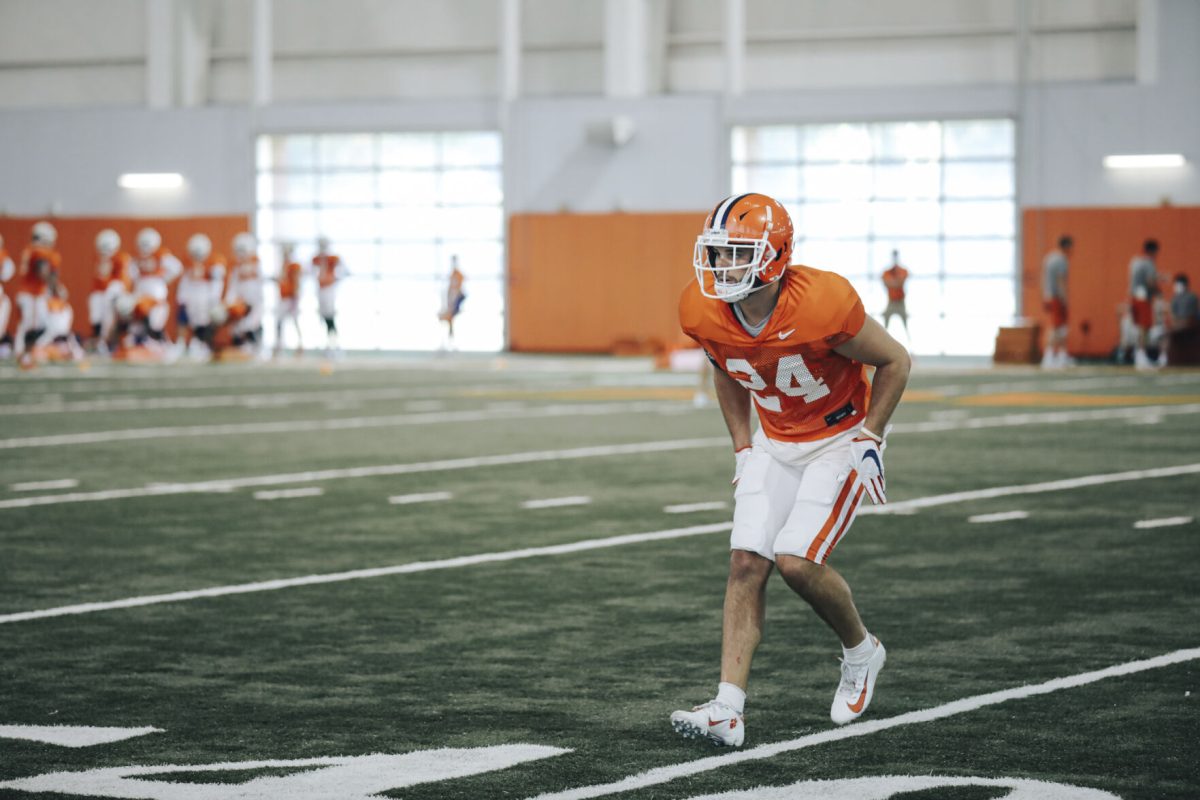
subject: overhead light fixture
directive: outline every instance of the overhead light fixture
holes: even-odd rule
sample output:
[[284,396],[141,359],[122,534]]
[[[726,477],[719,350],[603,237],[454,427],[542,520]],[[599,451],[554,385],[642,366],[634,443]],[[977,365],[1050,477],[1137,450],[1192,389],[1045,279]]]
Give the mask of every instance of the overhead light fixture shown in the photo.
[[132,189],[172,189],[182,187],[184,183],[182,174],[174,172],[164,173],[126,173],[119,175],[118,184],[121,188]]
[[1144,154],[1142,155],[1113,155],[1105,156],[1103,160],[1104,166],[1111,169],[1147,168],[1180,167],[1186,165],[1186,160],[1182,154]]

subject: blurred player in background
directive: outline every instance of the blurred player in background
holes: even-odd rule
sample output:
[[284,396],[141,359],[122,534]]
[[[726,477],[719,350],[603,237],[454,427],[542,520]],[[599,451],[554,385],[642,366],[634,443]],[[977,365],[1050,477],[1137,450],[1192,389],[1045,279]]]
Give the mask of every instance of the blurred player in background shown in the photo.
[[892,250],[892,264],[882,273],[882,280],[887,291],[888,301],[883,314],[883,328],[889,328],[891,316],[899,316],[905,333],[906,341],[912,342],[907,325],[906,294],[906,282],[910,272],[900,264],[898,250]]
[[317,239],[318,251],[312,261],[318,284],[318,309],[327,331],[326,356],[335,356],[340,354],[336,321],[336,303],[338,283],[347,276],[347,272],[339,257],[330,251],[330,241],[325,235]]
[[280,300],[276,310],[276,339],[274,353],[275,357],[279,356],[283,349],[283,330],[286,322],[291,321],[296,333],[296,356],[303,353],[302,336],[299,319],[299,298],[303,267],[294,257],[295,246],[291,243],[282,243],[281,248],[281,266],[279,275],[275,279],[278,286]]
[[1143,244],[1142,253],[1134,257],[1130,263],[1130,311],[1133,322],[1137,329],[1136,348],[1134,354],[1134,367],[1140,369],[1147,369],[1155,366],[1147,352],[1147,340],[1149,331],[1154,324],[1154,309],[1153,302],[1158,290],[1158,276],[1156,266],[1156,260],[1160,245],[1156,239],[1148,239]]
[[115,338],[118,300],[132,290],[130,254],[120,250],[121,240],[116,231],[106,228],[97,233],[94,244],[97,259],[88,300],[89,322],[91,326],[90,349],[106,354],[116,346]]
[[56,280],[61,264],[60,254],[54,249],[57,241],[57,229],[48,221],[39,221],[32,226],[31,243],[21,254],[16,293],[16,300],[20,315],[15,337],[15,354],[19,359],[24,356],[28,348],[41,334],[46,322],[49,287]]
[[163,348],[166,343],[165,329],[170,317],[168,298],[170,284],[178,278],[182,271],[182,264],[172,252],[163,246],[161,236],[156,229],[148,227],[138,231],[135,245],[136,249],[132,271],[132,307],[126,306],[127,312],[124,316],[128,319],[137,345],[145,346],[161,355],[167,355]]
[[[785,207],[765,195],[734,195],[719,203],[705,222],[694,251],[695,282],[688,285],[678,303],[681,329],[703,347],[713,364],[716,393],[735,451],[735,509],[724,607],[720,681],[714,700],[670,715],[673,728],[683,736],[706,738],[717,745],[741,746],[745,735],[744,706],[752,658],[761,639],[768,577],[776,567],[788,585],[827,623],[841,641],[844,662],[829,714],[836,724],[846,724],[866,712],[887,651],[865,628],[845,579],[826,562],[852,523],[864,493],[878,505],[886,502],[882,456],[887,425],[907,382],[911,362],[906,350],[866,313],[856,292],[842,276],[804,266],[790,266],[794,229]],[[750,408],[756,408],[761,426],[752,436]],[[866,365],[876,366],[873,382],[868,383]]]
[[1044,257],[1042,271],[1043,302],[1047,317],[1047,329],[1042,367],[1051,369],[1074,366],[1067,352],[1068,318],[1067,287],[1069,260],[1073,247],[1072,236],[1064,235],[1059,238],[1057,247]]
[[56,280],[52,283],[47,299],[46,324],[31,348],[32,362],[39,363],[62,361],[78,361],[85,358],[85,354],[73,330],[74,313],[69,301],[67,288]]
[[177,318],[180,328],[180,353],[190,352],[193,359],[204,359],[212,354],[214,328],[213,321],[213,310],[221,301],[225,286],[226,266],[224,257],[213,253],[211,239],[203,233],[197,233],[189,238],[187,245],[187,261],[176,292]]
[[232,242],[234,260],[224,303],[231,323],[232,344],[250,353],[257,352],[261,340],[262,330],[264,295],[263,277],[256,252],[257,242],[252,233],[244,232],[236,235]]
[[460,269],[457,255],[452,255],[450,261],[450,268],[444,305],[438,315],[439,319],[446,324],[446,336],[440,349],[445,350],[455,350],[454,335],[454,322],[465,299],[465,294],[463,290],[464,276]]
[[8,326],[11,314],[12,304],[4,289],[4,284],[11,280],[15,274],[15,266],[9,254],[5,248],[3,237],[0,235],[0,358],[7,358],[11,353],[11,340],[8,334]]

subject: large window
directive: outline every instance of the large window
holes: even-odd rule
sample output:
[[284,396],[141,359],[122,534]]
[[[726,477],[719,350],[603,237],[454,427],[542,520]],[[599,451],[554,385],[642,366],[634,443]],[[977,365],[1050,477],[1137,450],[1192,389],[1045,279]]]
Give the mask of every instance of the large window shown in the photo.
[[[791,211],[797,232],[797,262],[838,272],[851,279],[871,314],[880,318],[887,301],[880,274],[891,262],[891,250],[898,250],[901,263],[909,270],[907,306],[914,353],[969,355],[992,353],[997,327],[1010,323],[1015,311],[1015,218],[1014,127],[1010,119],[991,119],[751,127],[736,127],[733,132],[733,191],[756,191],[777,197]],[[901,326],[894,317],[892,332],[903,341]]]
[[[443,305],[452,255],[457,255],[467,297],[455,326],[455,345],[466,350],[500,350],[503,346],[503,226],[500,135],[495,132],[428,132],[260,136],[257,149],[257,234],[266,275],[278,275],[282,242],[295,243],[302,264],[309,267],[318,235],[327,235],[350,273],[339,289],[338,324],[342,346],[348,349],[422,350],[438,348],[444,329],[436,316]],[[307,277],[301,293],[302,330],[307,345],[324,343],[323,327],[317,314],[315,278]],[[273,340],[273,321],[267,322],[267,338]]]

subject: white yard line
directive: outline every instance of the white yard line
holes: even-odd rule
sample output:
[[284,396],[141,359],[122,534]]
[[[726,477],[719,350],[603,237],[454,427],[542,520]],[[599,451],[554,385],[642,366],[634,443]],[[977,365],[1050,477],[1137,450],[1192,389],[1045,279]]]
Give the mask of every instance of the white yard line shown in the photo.
[[1200,462],[1185,465],[1093,475],[1038,483],[1006,486],[952,493],[889,503],[883,506],[871,506],[860,509],[859,515],[899,513],[907,511],[962,502],[1000,497],[1051,492],[1130,481],[1169,477],[1200,473]]
[[414,562],[386,567],[364,569],[328,574],[321,574],[158,595],[135,597],[114,601],[82,604],[0,616],[0,624],[36,619],[199,599],[379,577],[447,569],[551,555],[559,555],[650,541],[666,540],[731,530],[731,523],[718,523],[654,532],[623,535],[557,545],[472,555],[426,562]]
[[761,760],[823,744],[870,735],[902,726],[934,721],[1004,703],[1076,688],[1111,678],[1126,676],[1200,659],[1200,647],[1175,651],[1151,658],[1120,664],[1097,670],[960,699],[940,705],[885,718],[856,723],[792,739],[649,770],[615,782],[538,795],[534,800],[582,800],[641,789],[750,761]]
[[1079,422],[1136,419],[1158,415],[1193,414],[1200,413],[1200,402],[1174,405],[1135,406],[1063,411],[1019,413],[963,419],[941,419],[922,422],[897,423],[893,425],[893,433],[921,433],[960,430],[968,430],[1003,427],[1017,427],[1034,424],[1053,424]]
[[[644,542],[666,540],[732,530],[732,521],[580,541],[567,544],[488,553],[431,561],[259,582],[77,605],[0,615],[0,624],[43,618],[205,598],[377,577],[462,567],[549,555],[557,555]],[[1056,491],[1115,482],[1200,473],[1200,463],[1166,468],[1089,476],[1040,484],[1000,487],[972,492],[962,492],[903,501],[911,507],[928,507],[998,496]],[[881,507],[872,506],[860,509],[859,514],[887,513],[890,505]]]
[[253,492],[254,499],[266,501],[285,499],[292,499],[308,497],[320,496],[324,494],[324,489],[320,487],[301,487],[297,488],[276,490],[264,490]]
[[1194,518],[1189,516],[1178,516],[1173,517],[1144,520],[1135,522],[1133,527],[1136,529],[1150,529],[1162,527],[1168,527],[1185,525],[1193,522]]
[[436,492],[418,493],[403,495],[397,495],[388,498],[389,503],[395,505],[403,505],[430,502],[446,501],[453,498],[453,493],[448,491],[438,491]]
[[230,491],[245,488],[409,474],[417,474],[475,468],[600,457],[653,453],[728,446],[728,436],[702,439],[687,439],[516,453],[421,462],[335,469],[169,484],[155,484],[133,488],[34,496],[0,500],[0,510],[69,503],[109,501],[145,497]]
[[152,427],[0,439],[0,450],[55,447],[141,440],[306,432],[399,427],[501,420],[662,412],[677,405],[660,401],[637,401],[633,402],[561,404],[521,408],[451,411],[331,419],[285,420],[269,422]]
[[591,497],[585,496],[566,496],[564,497],[529,500],[520,503],[522,509],[541,509],[585,505],[592,503]]
[[26,491],[32,491],[66,489],[74,488],[79,485],[79,481],[75,479],[58,479],[54,480],[37,481],[16,483],[10,485],[10,490],[17,492]]
[[1002,512],[970,516],[966,519],[970,523],[987,523],[1026,519],[1029,515],[1027,511],[1016,510],[1014,511]]
[[665,513],[675,514],[690,513],[701,511],[720,510],[728,508],[728,503],[724,501],[710,501],[687,504],[669,505],[662,508]]

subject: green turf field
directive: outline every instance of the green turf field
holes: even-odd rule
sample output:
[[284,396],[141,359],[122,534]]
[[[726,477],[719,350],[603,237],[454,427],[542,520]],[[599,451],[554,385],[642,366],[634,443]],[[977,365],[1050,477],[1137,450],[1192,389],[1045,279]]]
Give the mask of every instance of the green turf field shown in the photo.
[[[276,365],[58,368],[0,375],[0,797],[287,798],[695,798],[732,791],[739,797],[997,798],[1158,798],[1200,798],[1200,372],[965,370],[918,362],[886,453],[892,513],[864,513],[830,560],[849,579],[867,625],[888,644],[889,659],[867,716],[842,729],[827,719],[841,654],[835,637],[777,578],[770,586],[766,634],[751,678],[746,747],[732,753],[674,736],[669,712],[709,699],[716,687],[730,506],[669,514],[665,506],[731,501],[732,458],[718,410],[692,407],[693,375],[656,372],[642,359],[459,356]],[[115,741],[71,747],[34,740],[34,726],[159,729]],[[538,509],[526,501],[588,498]],[[988,522],[970,518],[1009,512],[1027,516]]]

